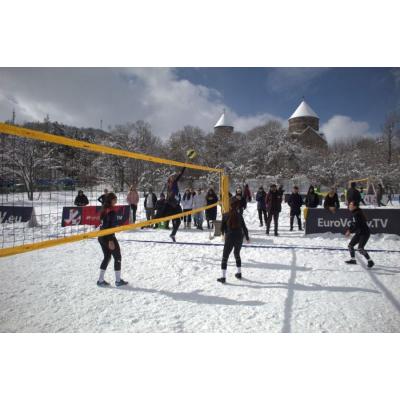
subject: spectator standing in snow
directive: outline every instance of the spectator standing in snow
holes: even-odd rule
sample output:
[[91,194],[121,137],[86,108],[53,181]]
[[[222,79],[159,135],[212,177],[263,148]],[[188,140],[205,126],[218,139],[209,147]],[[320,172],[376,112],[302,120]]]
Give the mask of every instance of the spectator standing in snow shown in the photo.
[[385,206],[382,202],[383,195],[384,193],[384,189],[382,185],[383,184],[378,184],[377,193],[377,201],[378,207]]
[[[128,283],[121,278],[121,258],[122,260],[119,244],[114,233],[107,235],[98,237],[98,240],[101,246],[104,256],[103,260],[100,267],[100,273],[97,285],[102,287],[109,286],[109,283],[104,280],[105,273],[112,256],[114,259],[115,281],[115,285],[118,286],[126,285]],[[118,226],[117,214],[114,208],[117,202],[117,196],[113,193],[109,193],[105,195],[101,213],[100,216],[101,223],[100,230],[113,228]]]
[[388,201],[387,206],[390,202],[391,205],[393,205],[393,201],[392,203],[394,193],[393,190],[391,186],[388,186],[387,189],[388,197]]
[[362,201],[360,193],[357,189],[356,186],[356,182],[351,182],[351,187],[348,189],[347,194],[347,202],[348,204],[353,201],[354,201],[358,204]]
[[252,197],[250,189],[248,184],[245,184],[244,189],[244,197],[246,201],[246,203],[252,201]]
[[311,185],[308,190],[306,197],[305,204],[307,208],[317,208],[319,204],[319,196],[316,192],[315,194],[314,186]]
[[324,208],[332,212],[333,213],[337,211],[340,207],[339,199],[335,187],[331,187],[330,191],[328,193],[325,198],[324,203]]
[[239,185],[236,189],[235,195],[236,199],[239,201],[239,212],[243,215],[244,210],[247,208],[247,203],[245,198],[242,192],[242,190],[240,186]]
[[[213,228],[214,224],[215,219],[216,221],[217,215],[217,206],[215,206],[205,211],[207,223],[207,228],[209,229]],[[215,192],[214,189],[210,188],[207,193],[205,199],[206,197],[206,205],[211,205],[218,202],[218,197]],[[211,225],[210,223],[211,220]]]
[[99,202],[103,205],[105,201],[105,198],[108,193],[108,189],[104,189],[104,193],[96,200]]
[[350,236],[351,232],[355,234],[351,240],[348,246],[350,253],[351,259],[345,262],[348,264],[356,264],[354,245],[358,244],[358,249],[360,253],[367,259],[368,263],[368,268],[372,268],[374,264],[369,255],[365,249],[365,246],[368,241],[370,236],[370,232],[365,215],[358,205],[355,201],[351,201],[348,207],[351,212],[353,216],[353,221],[350,225],[349,229],[347,229],[345,235]]
[[87,197],[81,189],[80,191],[79,189],[78,194],[75,199],[74,204],[79,207],[85,206],[89,204],[88,198]]
[[[205,195],[203,194],[201,189],[199,188],[193,200],[193,209],[195,209],[203,207],[207,205],[206,198],[205,200]],[[201,211],[194,214],[194,222],[197,229],[202,230],[203,230],[202,224],[203,226],[204,215],[203,211]]]
[[261,217],[264,217],[264,221],[266,226],[267,224],[267,220],[266,201],[266,196],[267,194],[264,189],[263,186],[260,186],[256,194],[257,207],[259,220],[260,222],[260,227],[264,226],[263,225],[263,218]]
[[[155,208],[155,219],[162,218],[164,214],[165,204],[166,206],[166,201],[164,193],[160,193],[159,199],[157,200]],[[167,221],[166,223],[166,227],[168,230],[169,226],[169,221]],[[157,228],[158,227],[158,223],[154,226]]]
[[144,206],[146,214],[146,219],[149,220],[154,219],[156,203],[157,203],[157,198],[155,194],[154,193],[152,187],[151,189],[150,187],[148,192],[145,196],[144,202]]
[[296,217],[299,231],[302,231],[301,216],[301,208],[303,204],[303,200],[301,195],[299,193],[299,189],[297,186],[293,186],[293,191],[289,196],[288,200],[288,204],[290,208],[290,231],[294,231],[293,230],[294,217]]
[[366,205],[364,198],[365,200],[365,193],[362,187],[360,189],[360,200],[361,198],[360,202],[364,205]]
[[232,250],[234,250],[234,255],[236,262],[237,272],[234,276],[238,279],[242,279],[241,268],[241,260],[240,253],[243,242],[243,236],[246,237],[247,242],[249,242],[249,236],[247,228],[242,215],[239,210],[241,202],[234,197],[231,200],[230,211],[224,214],[222,218],[221,231],[224,236],[225,240],[221,265],[222,277],[217,279],[217,282],[226,283],[226,277],[227,263]]
[[270,228],[272,217],[274,220],[274,235],[278,237],[278,225],[279,213],[281,212],[281,208],[282,198],[275,184],[272,184],[268,193],[266,197],[266,206],[268,214],[266,230],[266,234],[269,235]]
[[139,195],[134,185],[132,185],[127,195],[127,197],[126,199],[128,204],[129,204],[132,211],[132,220],[134,224],[136,222],[136,218],[137,208],[139,200]]
[[[186,189],[184,195],[183,194],[181,205],[182,203],[182,208],[184,212],[191,211],[192,211],[193,207],[193,201],[194,199],[192,193],[190,189]],[[187,228],[191,228],[191,223],[192,217],[193,216],[189,215],[188,216],[184,216],[184,227]]]

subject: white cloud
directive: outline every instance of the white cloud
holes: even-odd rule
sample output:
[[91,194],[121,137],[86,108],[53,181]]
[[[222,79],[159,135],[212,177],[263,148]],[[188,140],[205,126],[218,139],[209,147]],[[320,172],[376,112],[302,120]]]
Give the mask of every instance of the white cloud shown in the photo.
[[330,144],[334,143],[336,141],[341,141],[358,137],[370,137],[375,135],[370,130],[370,125],[366,122],[360,121],[356,121],[352,120],[349,116],[338,115],[334,115],[325,123],[321,127],[321,131],[325,134],[327,139]]
[[165,137],[186,125],[198,126],[207,132],[212,130],[224,107],[237,130],[246,130],[261,124],[274,117],[269,114],[261,114],[253,116],[240,116],[224,104],[221,94],[214,89],[192,83],[187,80],[178,79],[173,69],[165,68],[1,68],[0,73],[0,119],[5,120],[11,117],[12,109],[15,108],[18,122],[26,120],[43,120],[47,113],[51,119],[74,125],[99,127],[100,120],[103,120],[103,127],[140,119],[147,121],[152,125],[154,133],[161,137]]
[[276,120],[282,123],[283,127],[288,125],[288,121],[281,118],[277,116],[267,113],[261,113],[263,114],[258,114],[250,116],[236,116],[234,122],[235,130],[245,132],[255,127],[260,126],[265,124],[271,120]]

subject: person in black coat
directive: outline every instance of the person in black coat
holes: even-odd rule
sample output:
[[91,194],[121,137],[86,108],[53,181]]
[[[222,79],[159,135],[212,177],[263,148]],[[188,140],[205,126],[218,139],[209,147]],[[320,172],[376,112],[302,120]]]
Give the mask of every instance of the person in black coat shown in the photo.
[[108,193],[108,190],[106,189],[104,189],[104,193],[96,200],[99,202],[103,205],[105,201],[106,197]]
[[301,219],[301,208],[303,205],[303,201],[302,197],[299,193],[299,189],[297,186],[293,186],[293,191],[290,195],[288,199],[288,204],[290,208],[290,231],[293,231],[293,227],[294,217],[296,217],[298,224],[298,228],[301,232],[302,228]]
[[317,208],[319,204],[319,195],[316,193],[315,192],[314,187],[311,185],[308,190],[305,201],[305,204],[307,208]]
[[[217,207],[215,207],[205,210],[208,230],[212,228],[214,224],[214,222],[217,218]],[[211,205],[218,202],[218,197],[215,192],[212,188],[210,188],[207,193],[205,197],[206,199],[207,205]],[[210,222],[211,220],[211,224],[210,226]]]
[[247,206],[247,203],[246,198],[245,198],[241,188],[239,186],[236,190],[235,195],[236,199],[239,200],[239,211],[242,215]]
[[242,279],[241,268],[241,260],[240,253],[243,242],[243,236],[246,237],[247,242],[249,242],[249,236],[247,228],[242,215],[239,210],[240,206],[240,201],[233,197],[232,196],[230,204],[230,211],[222,216],[221,231],[225,238],[225,241],[221,265],[222,277],[217,279],[218,282],[226,283],[226,277],[227,263],[231,252],[234,250],[234,255],[236,262],[237,272],[234,276],[238,279]]
[[87,197],[81,189],[80,191],[79,189],[78,194],[75,199],[74,204],[79,207],[85,206],[89,204],[88,198]]
[[279,214],[281,210],[282,197],[275,184],[272,184],[268,193],[266,197],[266,206],[268,214],[267,219],[266,234],[269,235],[270,228],[272,217],[274,220],[274,232],[275,236],[278,236],[278,224]]
[[365,215],[359,207],[358,203],[354,201],[350,201],[348,207],[351,212],[353,216],[353,221],[350,225],[345,234],[346,236],[350,236],[351,233],[354,233],[354,235],[350,242],[348,246],[350,253],[351,259],[345,262],[348,264],[356,264],[354,245],[358,244],[358,249],[360,253],[367,259],[368,263],[368,268],[373,268],[374,263],[365,249],[365,246],[368,241],[370,236],[370,232]]
[[[114,258],[115,282],[116,286],[126,285],[128,283],[121,278],[121,256],[120,247],[114,233],[98,237],[98,241],[101,246],[104,256],[103,260],[100,267],[100,273],[97,285],[102,287],[109,286],[109,283],[104,280],[104,276],[108,265],[112,257]],[[102,210],[100,216],[101,223],[100,230],[110,229],[118,226],[117,214],[114,208],[117,202],[117,196],[113,193],[109,193],[105,195]]]
[[383,193],[384,195],[384,189],[382,185],[383,184],[378,184],[378,189],[377,187],[376,195],[378,207],[384,206],[386,205],[382,203]]
[[267,224],[267,217],[266,204],[265,200],[267,194],[264,189],[261,185],[256,194],[257,207],[259,219],[260,221],[260,227],[264,226],[263,225],[263,221],[262,216],[264,216],[264,221],[266,226]]
[[326,196],[324,202],[324,208],[332,212],[334,212],[340,208],[340,205],[338,196],[334,187],[333,186]]
[[353,202],[353,201],[359,204],[362,200],[360,192],[356,189],[356,182],[351,182],[351,187],[348,189],[347,194],[347,203]]

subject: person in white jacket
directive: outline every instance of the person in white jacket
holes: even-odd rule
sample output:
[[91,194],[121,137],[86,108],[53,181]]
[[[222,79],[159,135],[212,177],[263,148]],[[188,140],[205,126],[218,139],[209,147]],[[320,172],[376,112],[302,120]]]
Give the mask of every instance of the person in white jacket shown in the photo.
[[[190,190],[191,189],[186,189],[181,201],[181,205],[183,210],[183,212],[191,211],[193,208],[193,196]],[[184,216],[184,227],[187,228],[191,228],[191,223],[192,217],[193,216],[189,215],[188,216]]]
[[[204,194],[201,189],[198,189],[196,194],[193,199],[193,209],[199,208],[203,207],[207,205],[207,202]],[[202,223],[203,225],[204,216],[204,212],[202,211],[195,214],[194,215],[194,222],[197,229],[202,230],[203,230]]]

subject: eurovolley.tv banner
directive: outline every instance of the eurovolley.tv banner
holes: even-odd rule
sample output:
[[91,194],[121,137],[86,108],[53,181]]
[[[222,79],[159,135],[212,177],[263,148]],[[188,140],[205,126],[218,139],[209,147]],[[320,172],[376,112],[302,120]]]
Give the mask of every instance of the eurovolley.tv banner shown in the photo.
[[[322,208],[317,208],[313,209],[308,209],[308,213],[305,226],[305,233],[309,234],[329,232],[334,233],[345,233],[346,229],[353,220],[352,213],[346,209],[340,209],[333,213]],[[381,209],[363,209],[368,222],[368,224],[372,234],[383,233],[400,235],[400,209]]]
[[31,220],[33,212],[33,207],[15,206],[0,206],[0,223],[11,223],[9,224],[15,223],[28,222]]
[[[78,225],[89,225],[100,226],[100,220],[101,206],[85,206],[83,207],[64,207],[63,210],[61,226],[63,227],[67,226]],[[116,206],[114,208],[117,214],[118,226],[129,224],[130,211],[130,207],[127,205],[122,205]]]

